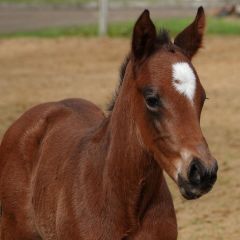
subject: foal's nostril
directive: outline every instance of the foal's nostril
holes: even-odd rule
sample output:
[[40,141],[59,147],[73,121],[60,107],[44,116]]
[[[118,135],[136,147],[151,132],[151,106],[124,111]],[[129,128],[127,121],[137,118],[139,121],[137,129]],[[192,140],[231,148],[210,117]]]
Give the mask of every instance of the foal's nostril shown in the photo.
[[196,158],[194,158],[191,163],[189,169],[188,175],[188,179],[190,184],[196,186],[196,187],[205,188],[207,189],[212,187],[212,186],[215,182],[217,178],[217,171],[218,169],[217,162],[212,169],[208,169],[202,164],[200,159]]
[[189,170],[188,176],[189,180],[190,183],[194,185],[199,185],[201,182],[203,175],[203,173],[202,164],[201,164],[199,159],[198,158],[194,158],[191,163]]

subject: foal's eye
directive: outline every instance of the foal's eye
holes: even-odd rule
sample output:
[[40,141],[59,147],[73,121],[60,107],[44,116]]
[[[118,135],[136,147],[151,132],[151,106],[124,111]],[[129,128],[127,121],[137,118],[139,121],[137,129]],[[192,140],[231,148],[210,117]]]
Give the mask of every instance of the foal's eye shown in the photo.
[[154,113],[158,113],[160,105],[161,105],[159,95],[157,90],[152,87],[145,87],[142,91],[143,96],[145,101],[146,106],[148,110]]
[[145,98],[146,104],[149,110],[153,111],[157,111],[159,107],[159,100],[158,96],[148,96]]

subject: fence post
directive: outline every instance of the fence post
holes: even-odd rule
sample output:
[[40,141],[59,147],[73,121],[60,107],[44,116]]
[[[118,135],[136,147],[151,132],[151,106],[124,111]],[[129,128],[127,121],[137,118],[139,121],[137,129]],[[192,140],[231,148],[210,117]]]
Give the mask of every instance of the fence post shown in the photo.
[[108,10],[108,0],[99,0],[99,35],[101,36],[105,36],[107,33],[107,28],[108,22],[107,24]]

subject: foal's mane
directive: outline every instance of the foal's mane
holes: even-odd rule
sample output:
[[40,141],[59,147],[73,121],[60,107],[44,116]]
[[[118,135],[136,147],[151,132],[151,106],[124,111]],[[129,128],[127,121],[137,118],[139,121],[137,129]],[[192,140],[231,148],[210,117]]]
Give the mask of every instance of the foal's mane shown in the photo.
[[[128,54],[125,58],[123,62],[120,67],[119,74],[119,81],[116,89],[110,102],[107,107],[107,109],[110,113],[113,109],[115,104],[116,99],[118,96],[119,91],[123,83],[124,78],[127,66],[130,60],[131,56],[131,54]],[[160,29],[160,30],[155,41],[155,44],[156,46],[152,54],[158,50],[158,49],[164,45],[166,45],[167,46],[169,51],[174,51],[173,46],[173,45],[171,42],[169,34],[167,30],[165,29]]]

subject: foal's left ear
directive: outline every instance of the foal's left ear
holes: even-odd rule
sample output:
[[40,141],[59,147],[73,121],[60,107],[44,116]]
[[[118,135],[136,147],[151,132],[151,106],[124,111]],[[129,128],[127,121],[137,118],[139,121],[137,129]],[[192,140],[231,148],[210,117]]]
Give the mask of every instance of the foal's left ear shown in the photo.
[[134,27],[132,41],[132,50],[135,60],[141,60],[145,57],[150,55],[153,51],[156,38],[156,30],[154,25],[150,18],[150,14],[148,10],[143,10],[145,11],[141,14]]
[[194,21],[180,33],[177,36],[174,41],[174,44],[178,46],[185,51],[186,55],[191,59],[197,52],[200,47],[201,47],[202,43],[205,26],[205,16],[203,7],[199,7],[198,10],[197,14]]

